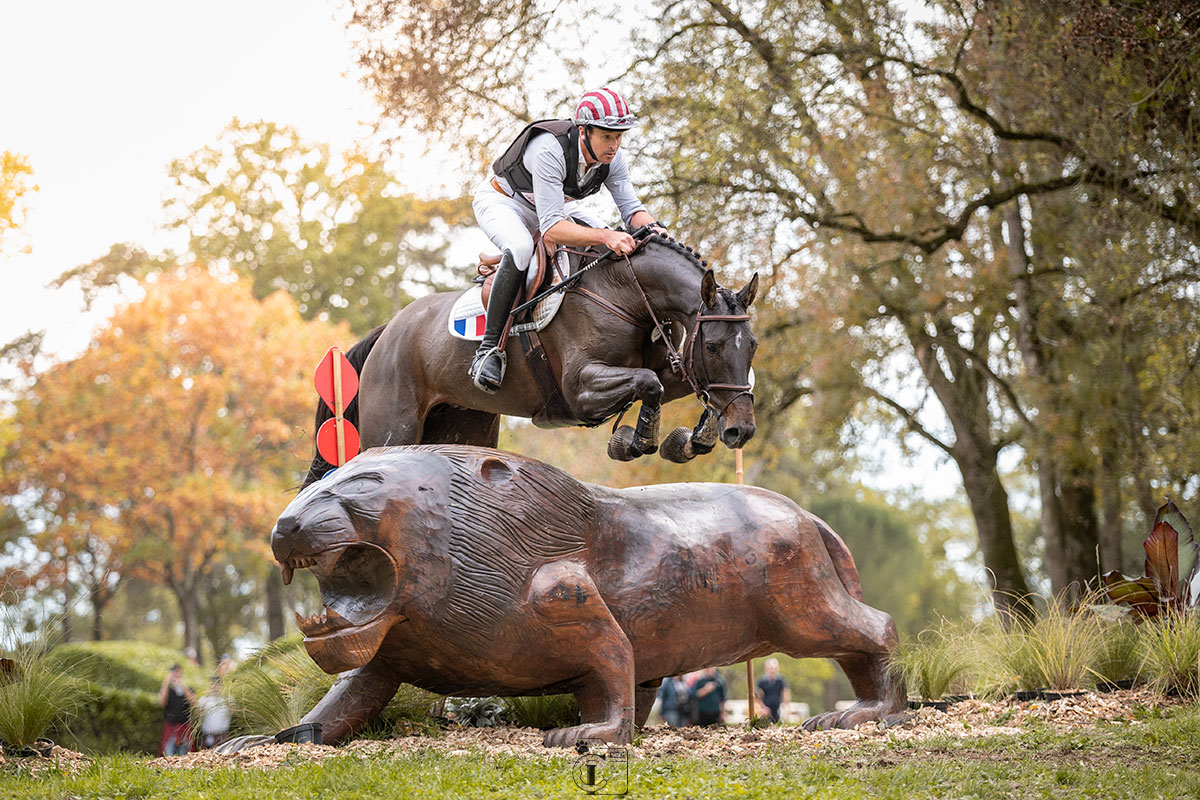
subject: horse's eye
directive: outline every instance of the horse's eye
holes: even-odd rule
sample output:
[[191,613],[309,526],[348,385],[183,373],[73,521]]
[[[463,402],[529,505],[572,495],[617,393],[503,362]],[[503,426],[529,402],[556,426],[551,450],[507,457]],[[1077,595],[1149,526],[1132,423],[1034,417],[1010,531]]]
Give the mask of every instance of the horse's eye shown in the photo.
[[716,343],[709,342],[705,344],[705,348],[706,352],[710,355],[715,355],[718,353],[719,347]]

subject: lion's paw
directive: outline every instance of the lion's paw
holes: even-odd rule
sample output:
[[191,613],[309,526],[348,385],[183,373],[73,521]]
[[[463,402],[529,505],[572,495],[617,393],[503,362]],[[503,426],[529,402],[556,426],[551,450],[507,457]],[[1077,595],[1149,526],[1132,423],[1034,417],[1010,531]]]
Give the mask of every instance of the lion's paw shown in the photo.
[[608,723],[587,724],[551,730],[546,735],[542,744],[547,747],[557,747],[576,748],[579,742],[586,740],[597,740],[612,744],[625,745],[632,741],[631,723],[627,718],[618,722]]
[[863,723],[878,721],[894,711],[893,704],[881,701],[859,701],[847,710],[824,713],[810,718],[803,723],[803,729],[807,731],[826,730],[833,728],[846,729],[852,729]]

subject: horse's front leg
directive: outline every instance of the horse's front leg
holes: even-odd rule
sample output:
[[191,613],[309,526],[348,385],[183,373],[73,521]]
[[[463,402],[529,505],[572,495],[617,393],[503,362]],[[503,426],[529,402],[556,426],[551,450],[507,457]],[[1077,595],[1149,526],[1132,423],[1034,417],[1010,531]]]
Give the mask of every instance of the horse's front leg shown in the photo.
[[636,427],[622,426],[615,432],[608,446],[608,455],[615,460],[626,461],[654,452],[658,449],[663,387],[658,377],[653,371],[642,368],[619,367],[600,363],[590,363],[579,370],[574,380],[566,379],[563,386],[572,396],[574,409],[580,419],[603,417],[636,400],[642,402]]
[[708,454],[714,447],[718,438],[717,416],[710,408],[706,408],[695,428],[691,431],[683,427],[677,428],[669,434],[663,442],[660,454],[664,459],[677,463],[685,463],[700,455]]

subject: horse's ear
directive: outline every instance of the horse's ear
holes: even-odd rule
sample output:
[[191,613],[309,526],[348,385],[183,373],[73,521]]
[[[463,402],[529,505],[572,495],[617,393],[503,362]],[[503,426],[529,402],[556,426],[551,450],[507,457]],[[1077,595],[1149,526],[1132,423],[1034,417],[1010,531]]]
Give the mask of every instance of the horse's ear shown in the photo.
[[704,306],[708,308],[712,308],[716,306],[717,290],[717,282],[713,270],[707,268],[702,279],[701,290],[701,298]]
[[746,286],[737,293],[736,297],[742,307],[748,309],[755,299],[757,295],[759,279],[758,273],[756,271]]

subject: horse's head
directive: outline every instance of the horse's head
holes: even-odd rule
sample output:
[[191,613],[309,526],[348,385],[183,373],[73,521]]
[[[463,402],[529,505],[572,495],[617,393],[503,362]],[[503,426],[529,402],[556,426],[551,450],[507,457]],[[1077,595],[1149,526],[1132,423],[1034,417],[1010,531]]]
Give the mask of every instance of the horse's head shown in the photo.
[[737,293],[718,285],[713,270],[705,270],[701,284],[701,305],[694,329],[687,344],[687,367],[692,373],[698,390],[705,395],[709,408],[717,414],[721,441],[731,449],[741,447],[752,438],[756,428],[751,385],[751,363],[758,343],[750,327],[748,311],[756,296],[758,285],[758,273]]

